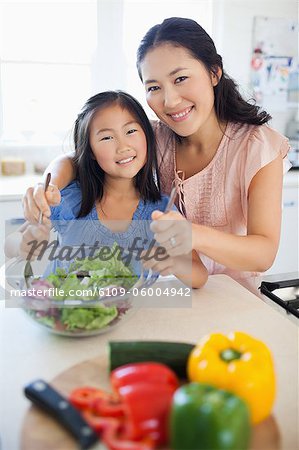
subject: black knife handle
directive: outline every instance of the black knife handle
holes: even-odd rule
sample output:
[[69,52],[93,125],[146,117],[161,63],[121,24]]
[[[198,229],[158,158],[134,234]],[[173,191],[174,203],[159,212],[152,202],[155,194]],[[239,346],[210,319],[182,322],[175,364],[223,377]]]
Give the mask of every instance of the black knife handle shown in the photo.
[[70,404],[67,399],[62,396],[53,388],[43,380],[37,380],[25,386],[24,390],[25,396],[37,406],[41,408],[51,415],[73,435],[82,449],[88,449],[99,440],[99,437],[83,418],[79,411]]

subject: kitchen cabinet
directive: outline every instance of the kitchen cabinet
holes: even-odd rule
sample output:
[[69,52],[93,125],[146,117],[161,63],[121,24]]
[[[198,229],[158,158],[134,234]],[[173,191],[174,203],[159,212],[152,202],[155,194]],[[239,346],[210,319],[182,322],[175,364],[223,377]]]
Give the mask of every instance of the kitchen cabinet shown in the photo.
[[21,198],[8,201],[1,200],[0,203],[1,212],[0,219],[0,243],[1,247],[0,260],[0,265],[4,264],[5,260],[4,253],[4,244],[5,236],[9,233],[15,230],[20,226],[23,221],[23,214],[22,203]]
[[23,176],[0,176],[0,254],[0,266],[5,262],[3,249],[5,236],[7,232],[13,231],[21,225],[23,217],[22,200],[23,195],[28,187],[34,185],[42,180],[42,176],[32,174],[28,174]]
[[298,241],[298,234],[299,224],[298,215],[299,179],[298,171],[292,171],[286,175],[284,184],[283,193],[282,216],[281,234],[279,248],[275,261],[271,268],[265,274],[274,274],[292,272],[297,272],[299,268],[298,265],[299,258],[298,251],[299,242]]

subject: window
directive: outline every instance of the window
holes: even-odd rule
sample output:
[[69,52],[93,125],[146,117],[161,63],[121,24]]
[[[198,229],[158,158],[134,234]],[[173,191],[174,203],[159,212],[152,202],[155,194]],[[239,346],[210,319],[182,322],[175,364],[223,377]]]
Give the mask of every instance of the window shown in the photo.
[[13,145],[30,147],[43,144],[52,145],[61,145],[64,141],[64,149],[70,143],[69,132],[80,109],[88,97],[103,90],[110,89],[124,89],[136,96],[150,114],[145,101],[144,89],[138,77],[136,67],[136,50],[141,39],[150,27],[170,16],[179,16],[192,18],[197,21],[210,33],[212,26],[212,0],[134,0],[7,0],[0,3],[0,147]]
[[73,1],[24,1],[5,1],[0,3],[1,28],[0,67],[1,120],[0,127],[0,142],[5,143],[60,143],[73,122],[80,108],[91,92],[91,74],[92,60],[96,46],[97,34],[97,0]]

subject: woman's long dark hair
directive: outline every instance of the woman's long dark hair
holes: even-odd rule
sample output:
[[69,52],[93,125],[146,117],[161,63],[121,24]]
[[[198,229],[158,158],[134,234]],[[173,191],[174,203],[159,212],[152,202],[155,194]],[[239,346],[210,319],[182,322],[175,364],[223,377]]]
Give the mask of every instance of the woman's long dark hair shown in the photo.
[[214,104],[217,117],[220,121],[231,121],[237,123],[242,123],[260,125],[267,123],[271,118],[269,114],[261,109],[257,106],[244,100],[238,90],[236,83],[226,73],[223,69],[222,57],[217,53],[215,45],[213,41],[206,31],[196,22],[190,19],[180,18],[173,17],[166,19],[160,24],[153,26],[146,34],[141,42],[137,52],[137,67],[139,75],[142,81],[141,69],[140,66],[148,51],[164,43],[169,43],[187,49],[195,59],[201,61],[209,72],[213,72],[217,77],[217,69],[222,68],[222,75],[218,83],[214,88]]
[[102,200],[104,192],[105,173],[94,158],[89,139],[90,129],[91,122],[96,112],[105,107],[115,104],[129,111],[140,125],[145,134],[147,145],[147,153],[146,162],[142,169],[138,172],[134,179],[134,184],[140,195],[143,200],[154,202],[160,199],[160,184],[157,166],[156,145],[155,137],[152,127],[146,114],[139,102],[130,95],[121,91],[107,91],[98,94],[92,97],[86,102],[76,120],[74,127],[74,140],[75,154],[73,158],[73,162],[76,170],[76,179],[79,180],[82,196],[81,208],[77,217],[85,217],[92,209],[96,200]]

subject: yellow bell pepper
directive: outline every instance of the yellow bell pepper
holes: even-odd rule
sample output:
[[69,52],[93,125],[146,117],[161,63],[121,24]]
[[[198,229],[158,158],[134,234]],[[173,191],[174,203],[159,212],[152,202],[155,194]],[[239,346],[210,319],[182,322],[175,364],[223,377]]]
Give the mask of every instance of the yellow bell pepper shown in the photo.
[[251,416],[251,423],[256,424],[262,421],[270,414],[273,404],[275,396],[275,377],[273,360],[269,349],[264,343],[243,332],[235,332],[228,335],[227,336],[216,332],[203,338],[195,347],[191,352],[188,359],[187,368],[188,377],[191,381],[198,382],[207,383],[216,387],[230,391],[237,395],[245,401],[249,408]]

